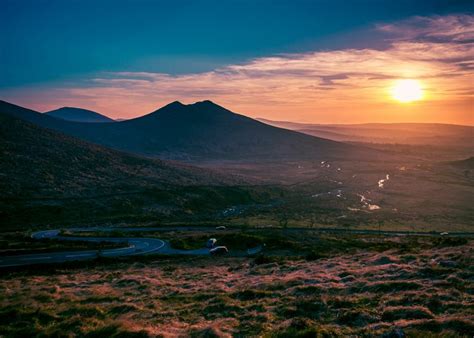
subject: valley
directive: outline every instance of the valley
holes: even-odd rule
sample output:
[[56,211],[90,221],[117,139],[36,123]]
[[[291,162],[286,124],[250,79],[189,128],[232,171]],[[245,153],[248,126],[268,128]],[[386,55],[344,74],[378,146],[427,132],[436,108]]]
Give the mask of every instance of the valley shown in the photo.
[[[91,129],[126,123],[77,123],[59,120],[11,105],[4,105],[2,137],[6,140],[2,145],[2,174],[0,183],[4,192],[0,199],[2,205],[0,216],[5,230],[16,230],[20,224],[34,226],[38,229],[45,225],[75,226],[126,223],[152,223],[164,225],[177,223],[196,224],[207,223],[257,226],[262,225],[280,226],[282,222],[290,226],[376,228],[381,226],[386,230],[435,231],[472,231],[473,209],[469,202],[474,183],[470,167],[456,165],[453,159],[462,160],[467,153],[454,147],[449,151],[450,157],[445,156],[445,148],[433,145],[429,153],[421,146],[363,144],[346,146],[342,143],[295,137],[292,131],[286,136],[293,141],[303,145],[303,151],[299,152],[300,146],[295,144],[295,151],[290,155],[286,152],[273,153],[274,159],[263,157],[256,158],[253,150],[237,141],[245,136],[236,136],[239,159],[209,159],[207,154],[220,152],[220,144],[208,138],[206,146],[194,141],[192,150],[185,145],[175,151],[189,154],[186,164],[142,156],[140,151],[136,154],[124,153],[78,139],[53,130],[64,122],[87,134]],[[207,101],[202,103],[187,106],[177,103],[166,106],[160,114],[171,120],[173,106],[178,108],[177,122],[183,114],[193,114],[200,117],[212,116],[208,126],[219,130],[220,114],[232,119],[239,117]],[[241,128],[240,133],[260,134],[261,123],[243,119],[250,127]],[[312,142],[319,148],[313,159],[308,159],[305,147]],[[284,130],[270,129],[271,134],[286,135]],[[53,121],[47,129],[43,127],[44,121]],[[273,146],[266,150],[269,154],[280,146]],[[142,118],[155,120],[155,113]],[[190,123],[196,130],[201,128]],[[271,143],[279,144],[276,138]]]

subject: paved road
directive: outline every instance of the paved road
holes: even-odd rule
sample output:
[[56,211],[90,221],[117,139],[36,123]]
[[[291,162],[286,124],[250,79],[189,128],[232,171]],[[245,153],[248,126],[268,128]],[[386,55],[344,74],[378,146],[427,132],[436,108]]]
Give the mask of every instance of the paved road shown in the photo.
[[[180,250],[172,248],[168,242],[160,239],[154,238],[120,237],[116,238],[112,237],[106,237],[60,236],[60,230],[47,230],[34,233],[32,237],[38,240],[52,238],[60,240],[70,241],[105,242],[118,243],[124,243],[124,247],[113,249],[54,252],[47,253],[10,256],[6,256],[0,257],[0,268],[37,264],[59,263],[63,262],[85,260],[91,260],[100,257],[117,257],[154,254],[187,255],[210,255],[209,250],[205,248],[193,250]],[[289,228],[285,229],[277,228],[272,228],[275,230],[288,231],[309,231],[333,233],[358,234],[377,234],[385,236],[440,236],[440,233],[426,232],[394,231],[358,230],[326,228]],[[68,230],[75,232],[88,232],[93,231],[106,232],[119,231],[123,232],[170,231],[193,231],[216,232],[216,228],[206,227],[208,228],[188,227],[146,228],[142,227],[138,228],[98,227],[93,227],[89,228],[73,228]],[[236,255],[240,256],[257,254],[263,250],[264,246],[258,246]],[[449,236],[453,236],[474,237],[474,233],[470,232],[464,232],[462,233],[450,233]],[[256,231],[264,229],[249,229],[249,231]]]
[[117,257],[137,255],[144,255],[154,253],[161,253],[165,254],[169,253],[169,245],[163,240],[152,238],[115,238],[83,237],[59,236],[60,230],[48,230],[34,233],[31,238],[39,239],[55,239],[67,241],[102,242],[117,243],[123,243],[124,247],[120,248],[99,250],[88,250],[74,251],[52,252],[46,253],[11,256],[6,256],[0,257],[0,267],[8,267],[35,264],[42,264],[66,262],[70,261],[89,260],[101,257]]
[[[100,257],[118,257],[142,255],[157,254],[182,255],[210,255],[209,249],[205,248],[192,250],[181,250],[172,248],[168,242],[160,239],[154,238],[120,237],[95,237],[73,236],[60,236],[60,230],[47,230],[33,233],[32,238],[40,240],[43,239],[53,239],[67,241],[100,242],[119,243],[123,243],[124,247],[114,249],[92,250],[52,252],[46,253],[11,256],[6,256],[0,257],[0,268],[39,264],[61,263],[71,261],[91,260]],[[80,228],[68,229],[74,232],[99,231],[103,232],[116,231],[156,231],[150,228]],[[261,246],[248,250],[245,254],[252,255],[259,253],[264,248]]]

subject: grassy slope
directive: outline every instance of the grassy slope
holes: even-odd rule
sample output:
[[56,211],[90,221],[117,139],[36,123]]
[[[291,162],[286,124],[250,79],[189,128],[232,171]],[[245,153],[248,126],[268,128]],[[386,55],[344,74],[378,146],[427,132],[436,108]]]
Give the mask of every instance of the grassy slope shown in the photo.
[[[410,158],[404,157],[405,149],[401,149],[399,154],[392,149],[382,149],[397,154],[391,161],[325,161],[332,166],[322,165],[320,161],[250,164],[225,167],[225,163],[210,165],[230,173],[266,179],[272,184],[278,181],[287,183],[304,182],[297,185],[277,188],[265,186],[246,188],[235,186],[236,182],[213,171],[142,158],[98,146],[3,115],[0,130],[0,186],[2,193],[0,200],[0,220],[3,226],[13,228],[21,224],[55,225],[102,223],[122,221],[177,221],[181,222],[224,221],[239,225],[278,225],[282,219],[288,218],[288,226],[343,226],[365,228],[377,228],[382,224],[383,230],[456,231],[472,231],[473,209],[469,199],[474,187],[471,174],[463,168],[437,164],[416,153]],[[368,197],[372,203],[381,206],[380,210],[368,211],[360,200],[360,193]],[[223,220],[222,210],[236,205],[238,210]],[[390,181],[382,188],[377,187],[377,181],[384,177],[390,174]],[[41,115],[27,110],[20,110],[25,114]],[[436,153],[429,158],[439,158]],[[336,196],[341,188],[341,196]]]
[[48,197],[58,195],[63,197],[79,195],[94,190],[99,190],[116,187],[124,180],[134,179],[134,185],[142,186],[152,183],[158,185],[206,185],[228,183],[232,183],[231,179],[200,169],[172,164],[157,160],[150,160],[123,153],[98,146],[46,129],[34,125],[24,121],[0,114],[0,137],[2,141],[0,148],[2,181],[3,191],[17,197],[22,195]]
[[252,199],[248,191],[235,186],[239,181],[231,177],[220,175],[212,171],[179,165],[161,161],[141,158],[87,143],[0,113],[0,189],[2,193],[0,201],[0,220],[3,226],[12,228],[19,224],[60,223],[64,221],[84,221],[98,219],[115,219],[128,216],[139,217],[143,216],[154,219],[171,215],[179,212],[191,215],[201,211],[217,210],[236,203],[245,203]]
[[[117,261],[96,265],[89,263],[82,267],[69,267],[4,274],[0,279],[1,318],[6,318],[0,324],[0,332],[10,335],[34,336],[40,333],[51,335],[76,333],[80,335],[105,336],[116,334],[131,336],[132,332],[141,337],[163,334],[173,336],[266,336],[270,337],[359,336],[388,334],[396,329],[412,337],[445,337],[470,336],[474,328],[472,308],[472,241],[453,238],[401,238],[305,236],[285,239],[265,256],[254,258],[189,258],[185,260],[162,257],[148,259],[133,264]],[[324,253],[323,258],[315,256],[285,258],[277,255],[278,247],[286,252],[288,247],[302,241],[317,253]],[[297,244],[289,253],[300,255]]]

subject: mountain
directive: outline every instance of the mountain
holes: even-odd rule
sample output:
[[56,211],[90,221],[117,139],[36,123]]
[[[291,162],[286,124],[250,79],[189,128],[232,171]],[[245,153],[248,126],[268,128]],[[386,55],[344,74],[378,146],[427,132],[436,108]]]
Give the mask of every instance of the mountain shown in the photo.
[[63,107],[58,109],[50,111],[44,113],[53,117],[69,121],[91,123],[116,122],[108,117],[93,111],[79,108],[71,107]]
[[112,148],[143,155],[168,159],[189,161],[244,160],[277,160],[282,161],[308,159],[315,160],[333,158],[355,158],[360,159],[375,154],[368,149],[345,144],[267,125],[255,120],[232,112],[210,101],[203,101],[193,104],[185,105],[179,102],[174,102],[142,117],[115,123],[79,123],[55,119],[43,114],[4,102],[0,102],[0,109],[5,112],[47,128],[58,130],[73,136]]
[[319,137],[323,137],[337,141],[346,142],[392,143],[422,145],[439,145],[462,146],[474,148],[474,127],[470,126],[430,123],[377,123],[355,124],[314,124],[298,123],[283,121],[275,121],[264,119],[257,120],[270,125],[289,129],[310,135]]
[[464,160],[452,161],[448,163],[451,164],[453,166],[464,169],[474,169],[474,157],[470,157]]
[[[204,185],[230,183],[224,177],[206,170],[164,161],[139,157],[86,142],[49,129],[42,128],[26,121],[4,114],[0,111],[0,159],[0,179],[3,195],[19,196],[26,195],[51,196],[57,194],[63,196],[76,195],[88,189],[95,190],[114,186],[120,180],[132,179],[141,184],[147,185],[151,182],[163,185]],[[39,186],[34,186],[36,180]]]
[[245,188],[238,188],[242,181],[233,177],[225,176],[213,171],[154,159],[143,158],[98,146],[31,123],[4,113],[0,110],[0,213],[0,222],[2,230],[7,226],[31,224],[47,224],[67,222],[86,222],[90,220],[116,220],[132,217],[137,217],[154,220],[175,215],[194,217],[203,213],[214,213],[235,204],[244,204],[253,199]]

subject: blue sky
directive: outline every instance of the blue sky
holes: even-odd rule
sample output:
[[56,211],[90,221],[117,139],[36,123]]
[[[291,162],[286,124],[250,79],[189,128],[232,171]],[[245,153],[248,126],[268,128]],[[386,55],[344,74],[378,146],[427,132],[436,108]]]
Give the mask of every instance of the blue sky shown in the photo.
[[29,0],[2,0],[0,15],[1,34],[0,39],[0,88],[11,88],[38,83],[76,79],[88,74],[106,71],[142,71],[174,74],[207,71],[223,65],[240,63],[253,58],[283,53],[365,46],[378,43],[369,36],[354,37],[352,31],[365,29],[376,23],[394,21],[411,16],[454,13],[472,10],[471,1],[415,1],[411,0],[383,1],[352,1],[348,0],[314,1],[251,1],[147,1]]
[[[44,112],[63,106],[74,106],[94,110],[114,118],[129,118],[145,114],[177,99],[187,103],[210,99],[232,110],[252,117],[320,123],[397,122],[442,122],[474,125],[474,91],[472,87],[474,64],[474,2],[470,0],[312,0],[169,1],[121,0],[0,0],[0,98]],[[394,99],[391,89],[402,79],[416,79],[423,94],[420,100],[405,105]]]

